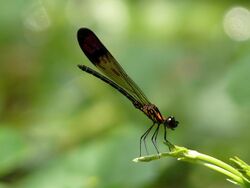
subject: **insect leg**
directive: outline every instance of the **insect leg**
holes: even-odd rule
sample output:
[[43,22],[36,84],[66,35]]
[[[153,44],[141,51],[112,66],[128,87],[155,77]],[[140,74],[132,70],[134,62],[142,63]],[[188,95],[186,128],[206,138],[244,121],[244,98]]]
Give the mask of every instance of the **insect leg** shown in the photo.
[[157,145],[156,140],[158,133],[160,124],[158,124],[156,129],[151,138],[151,140],[158,154],[159,154],[159,151]]
[[173,147],[174,149],[174,145],[167,140],[167,133],[166,126],[164,126],[164,140],[167,145],[168,145],[170,152],[172,149]]
[[147,146],[146,145],[146,141],[145,140],[151,130],[155,124],[154,122],[153,125],[148,129],[146,131],[140,138],[140,157],[141,155],[141,149],[142,139],[144,143],[144,144],[147,154],[148,154]]

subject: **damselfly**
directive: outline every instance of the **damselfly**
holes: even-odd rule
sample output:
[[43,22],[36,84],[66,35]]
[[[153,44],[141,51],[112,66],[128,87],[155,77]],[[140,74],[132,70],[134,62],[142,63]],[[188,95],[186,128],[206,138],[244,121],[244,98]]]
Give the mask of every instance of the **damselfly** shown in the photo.
[[147,98],[141,90],[135,83],[126,73],[120,65],[116,60],[97,37],[90,29],[86,28],[80,28],[77,33],[78,42],[82,50],[87,57],[104,75],[84,65],[77,65],[80,69],[98,78],[111,86],[117,90],[130,100],[134,106],[136,108],[142,111],[147,117],[153,121],[153,123],[140,138],[140,157],[141,155],[141,146],[143,141],[147,152],[146,142],[146,138],[154,126],[156,125],[156,128],[151,138],[153,144],[158,154],[159,152],[156,142],[160,126],[163,125],[164,129],[164,141],[170,144],[170,143],[167,139],[167,128],[173,129],[177,127],[179,122],[172,116],[165,118],[163,116],[155,105],[149,102]]

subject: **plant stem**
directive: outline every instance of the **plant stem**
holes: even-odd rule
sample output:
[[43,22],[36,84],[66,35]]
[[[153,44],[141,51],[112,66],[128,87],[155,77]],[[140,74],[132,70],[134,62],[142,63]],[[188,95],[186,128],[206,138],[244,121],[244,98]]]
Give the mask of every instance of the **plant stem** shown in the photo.
[[223,174],[227,176],[229,181],[234,183],[245,187],[249,187],[250,185],[250,180],[247,178],[250,178],[250,177],[246,177],[238,170],[222,161],[208,155],[197,152],[198,151],[188,149],[184,147],[180,147],[175,145],[174,148],[172,145],[172,148],[170,152],[166,152],[155,155],[145,156],[137,158],[132,161],[137,162],[147,162],[165,157],[174,157],[178,159],[176,160],[186,161],[203,165],[207,167]]

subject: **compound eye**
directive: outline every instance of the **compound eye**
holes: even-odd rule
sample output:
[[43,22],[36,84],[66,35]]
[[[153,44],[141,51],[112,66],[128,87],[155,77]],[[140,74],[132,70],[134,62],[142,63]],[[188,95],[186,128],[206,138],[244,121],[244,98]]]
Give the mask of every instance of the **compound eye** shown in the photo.
[[171,117],[168,117],[165,123],[167,127],[173,129],[177,127],[179,123],[178,120],[177,122],[173,116],[169,116]]

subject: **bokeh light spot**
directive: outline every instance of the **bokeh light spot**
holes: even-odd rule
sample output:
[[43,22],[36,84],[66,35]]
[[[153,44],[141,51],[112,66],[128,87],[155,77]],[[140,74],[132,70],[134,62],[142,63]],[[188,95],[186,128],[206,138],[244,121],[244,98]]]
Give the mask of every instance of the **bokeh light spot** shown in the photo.
[[225,33],[232,39],[236,41],[244,41],[249,39],[250,37],[250,12],[246,8],[240,7],[234,7],[227,12],[224,18],[223,24]]
[[153,2],[144,5],[144,10],[142,19],[145,23],[145,25],[149,28],[146,28],[154,32],[157,32],[158,36],[160,34],[166,35],[166,33],[170,33],[174,32],[175,29],[177,24],[176,20],[178,16],[177,17],[176,11],[176,7],[172,4],[168,2],[162,1],[157,2],[151,1]]
[[126,27],[127,29],[128,21],[128,11],[126,5],[121,1],[111,0],[103,1],[97,0],[99,1],[93,1],[93,5],[91,10],[92,12],[93,17],[95,18],[99,25],[103,26],[104,28],[108,28],[111,30],[116,30],[123,31]]
[[47,11],[41,2],[42,1],[37,1],[39,2],[32,3],[30,7],[28,7],[24,14],[24,21],[23,21],[25,26],[29,29],[33,31],[42,31],[48,29],[48,26],[49,28],[51,22],[50,21]]

